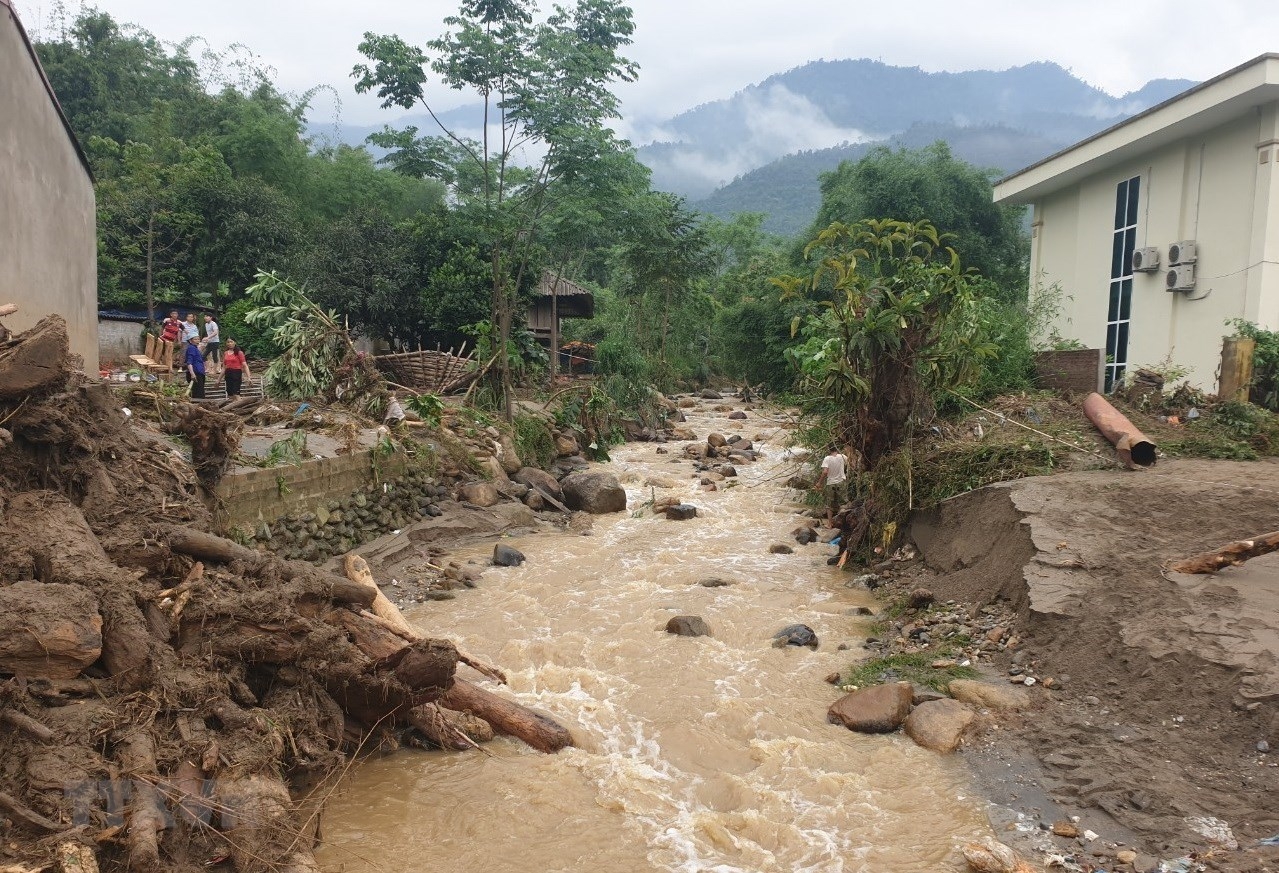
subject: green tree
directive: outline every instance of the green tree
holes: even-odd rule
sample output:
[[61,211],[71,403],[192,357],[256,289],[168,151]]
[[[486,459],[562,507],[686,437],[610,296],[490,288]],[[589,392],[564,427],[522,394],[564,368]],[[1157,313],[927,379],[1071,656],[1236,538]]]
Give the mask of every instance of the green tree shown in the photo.
[[1029,244],[1023,228],[1024,208],[1000,206],[993,202],[991,179],[995,172],[982,170],[954,157],[944,141],[918,150],[876,148],[859,161],[841,163],[837,169],[821,177],[822,203],[809,238],[835,222],[850,224],[867,219],[891,218],[914,222],[927,219],[940,233],[951,235],[953,246],[961,255],[965,263],[996,283],[1004,300],[1011,301],[1026,299]]
[[99,218],[99,273],[105,302],[124,302],[128,291],[141,292],[150,320],[155,321],[155,288],[173,288],[181,278],[180,264],[186,259],[204,218],[185,194],[196,187],[213,187],[230,183],[230,172],[212,147],[192,148],[173,140],[163,144],[171,157],[146,144],[129,142],[123,145],[99,136],[90,141],[90,150],[106,170],[98,186]]
[[789,352],[801,367],[807,388],[837,413],[839,441],[858,448],[869,470],[908,440],[911,417],[937,393],[973,381],[982,361],[997,354],[979,322],[980,306],[972,271],[966,271],[948,240],[927,221],[868,220],[849,225],[836,223],[820,232],[804,250],[813,265],[803,274],[775,278],[784,300],[807,301],[806,312],[794,319],[793,330],[804,334],[805,342]]
[[[604,124],[619,115],[617,99],[609,89],[613,82],[633,80],[636,67],[618,53],[633,33],[631,9],[614,0],[581,0],[571,8],[558,6],[542,24],[534,21],[532,0],[467,0],[456,15],[446,19],[447,33],[427,44],[434,58],[398,37],[367,33],[359,48],[372,64],[359,64],[353,72],[360,92],[376,91],[386,107],[423,105],[440,127],[441,137],[407,142],[424,155],[461,156],[461,165],[479,174],[480,197],[472,206],[485,236],[490,262],[492,333],[498,341],[497,370],[507,416],[511,416],[511,371],[507,352],[518,295],[533,252],[532,242],[547,205],[546,192],[559,182],[591,173],[597,157],[621,147]],[[481,140],[473,143],[442,124],[425,92],[428,66],[449,89],[474,91],[482,101]],[[541,160],[531,168],[521,165],[520,156],[541,153]]]

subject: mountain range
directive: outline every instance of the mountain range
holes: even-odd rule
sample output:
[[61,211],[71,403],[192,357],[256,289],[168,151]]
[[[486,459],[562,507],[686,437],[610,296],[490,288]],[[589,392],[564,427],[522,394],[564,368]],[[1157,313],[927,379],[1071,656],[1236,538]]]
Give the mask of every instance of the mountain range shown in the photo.
[[[1088,84],[1054,62],[1039,62],[997,71],[927,72],[917,67],[892,66],[870,59],[815,61],[772,76],[729,97],[694,107],[648,129],[637,158],[652,170],[653,187],[685,196],[696,209],[725,218],[743,210],[766,213],[765,230],[790,237],[807,231],[820,203],[819,177],[845,160],[856,160],[876,145],[917,148],[942,139],[958,157],[1000,175],[1019,169],[1178,94],[1197,83],[1189,80],[1158,79],[1118,98]],[[314,125],[309,128],[312,135],[357,144],[381,126]],[[474,120],[474,111],[465,108],[442,114],[444,122],[464,128]],[[428,117],[406,115],[392,126],[417,124],[425,133],[435,127]]]
[[999,71],[931,72],[862,59],[812,62],[764,80],[729,97],[681,113],[662,126],[658,139],[638,149],[638,158],[652,170],[654,187],[683,195],[701,210],[724,218],[742,210],[766,213],[765,229],[788,236],[806,231],[819,206],[819,176],[845,160],[856,160],[876,145],[916,148],[944,139],[958,157],[1002,175],[1016,170],[1186,90],[1194,81],[1161,79],[1120,97],[1111,96],[1053,63],[1040,62]]

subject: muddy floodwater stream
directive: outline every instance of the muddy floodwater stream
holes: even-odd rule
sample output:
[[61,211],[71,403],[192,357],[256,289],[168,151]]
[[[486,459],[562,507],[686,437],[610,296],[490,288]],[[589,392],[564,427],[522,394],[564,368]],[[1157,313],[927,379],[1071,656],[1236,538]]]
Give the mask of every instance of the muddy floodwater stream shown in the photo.
[[[762,411],[734,422],[704,406],[689,412],[689,426],[703,439],[710,430],[755,439],[763,458],[740,468],[737,486],[701,493],[681,444],[624,446],[607,467],[626,485],[632,512],[596,517],[593,535],[542,533],[509,541],[529,558],[521,568],[488,570],[476,590],[408,612],[410,620],[505,668],[514,697],[570,726],[579,747],[544,756],[507,737],[487,744],[484,753],[401,752],[360,762],[327,804],[318,856],[327,873],[458,871],[538,873],[542,871],[849,871],[940,871],[965,869],[956,845],[989,831],[982,800],[971,794],[962,763],[919,748],[903,735],[865,736],[826,723],[825,712],[838,694],[823,678],[859,657],[868,621],[851,613],[874,602],[867,592],[843,585],[851,577],[827,566],[828,545],[797,546],[793,555],[768,554],[769,543],[787,541],[798,521],[785,483],[784,431]],[[678,494],[699,507],[699,518],[677,523],[635,510],[654,496]],[[796,621],[812,626],[821,648],[773,648],[770,637]],[[714,636],[688,639],[663,632],[669,617],[679,614],[701,615]],[[712,577],[731,583],[721,588],[697,584]],[[488,554],[492,545],[459,554]]]

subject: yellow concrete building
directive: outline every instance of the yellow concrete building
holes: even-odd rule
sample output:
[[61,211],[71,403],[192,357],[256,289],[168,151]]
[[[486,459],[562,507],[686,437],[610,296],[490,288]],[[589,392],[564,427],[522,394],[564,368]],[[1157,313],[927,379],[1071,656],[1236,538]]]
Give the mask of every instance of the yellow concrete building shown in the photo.
[[1239,317],[1273,330],[1279,329],[1279,55],[1267,53],[996,183],[995,201],[1032,206],[1031,294],[1059,293],[1060,313],[1053,326],[1061,336],[1106,350],[1104,385],[1108,391],[1135,368],[1169,362],[1189,369],[1192,384],[1215,391],[1223,338],[1234,332],[1226,322]]

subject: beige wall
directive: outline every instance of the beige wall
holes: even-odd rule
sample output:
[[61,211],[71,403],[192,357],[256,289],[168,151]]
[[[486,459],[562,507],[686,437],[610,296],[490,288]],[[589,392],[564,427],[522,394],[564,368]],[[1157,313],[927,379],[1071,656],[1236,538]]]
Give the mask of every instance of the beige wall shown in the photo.
[[8,7],[0,3],[0,303],[17,303],[21,310],[4,321],[15,332],[32,326],[43,316],[55,312],[67,319],[73,352],[83,357],[86,372],[96,374],[98,368],[95,203],[92,181],[82,163]]
[[[1144,154],[1111,171],[1098,174],[1035,203],[1031,270],[1039,288],[1060,286],[1062,310],[1054,326],[1063,337],[1076,339],[1091,347],[1105,348],[1115,191],[1119,182],[1137,175],[1142,179],[1136,247],[1158,246],[1163,260],[1160,271],[1134,275],[1128,369],[1159,364],[1170,356],[1174,364],[1190,368],[1193,384],[1215,391],[1222,339],[1231,332],[1224,322],[1238,316],[1279,330],[1279,113],[1279,104],[1271,103],[1206,133]],[[1197,285],[1191,293],[1172,293],[1165,291],[1168,243],[1189,238],[1198,241]]]

